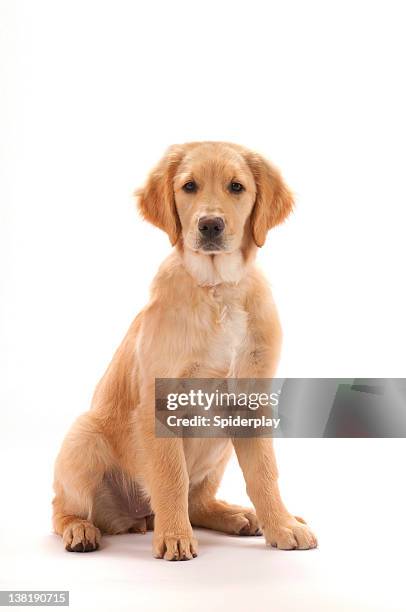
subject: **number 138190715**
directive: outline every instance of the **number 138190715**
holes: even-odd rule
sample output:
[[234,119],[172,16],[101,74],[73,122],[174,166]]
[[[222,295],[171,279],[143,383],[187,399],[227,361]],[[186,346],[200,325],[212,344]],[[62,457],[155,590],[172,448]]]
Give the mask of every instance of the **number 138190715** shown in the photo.
[[69,591],[0,591],[0,606],[59,606],[69,606]]

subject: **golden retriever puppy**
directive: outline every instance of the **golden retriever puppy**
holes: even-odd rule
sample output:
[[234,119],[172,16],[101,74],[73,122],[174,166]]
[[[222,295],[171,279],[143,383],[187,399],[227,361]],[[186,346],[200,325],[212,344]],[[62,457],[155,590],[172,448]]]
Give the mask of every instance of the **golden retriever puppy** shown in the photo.
[[[264,534],[267,543],[281,549],[309,549],[317,546],[316,538],[303,520],[290,514],[283,503],[278,488],[278,476],[271,438],[209,438],[155,438],[154,382],[156,378],[249,378],[274,376],[280,351],[281,331],[277,313],[269,287],[255,265],[256,250],[264,244],[268,230],[282,222],[292,209],[292,196],[277,170],[262,157],[240,146],[221,142],[195,142],[172,146],[150,175],[145,186],[137,192],[139,209],[146,219],[166,232],[174,248],[159,270],[153,282],[149,304],[135,319],[96,390],[90,410],[78,418],[64,440],[55,468],[53,525],[68,551],[83,552],[98,549],[101,533],[143,532],[153,527],[153,552],[156,557],[171,560],[186,560],[196,556],[198,549],[192,525],[239,535]],[[215,497],[233,445],[246,482],[247,491],[255,510],[229,504]]]

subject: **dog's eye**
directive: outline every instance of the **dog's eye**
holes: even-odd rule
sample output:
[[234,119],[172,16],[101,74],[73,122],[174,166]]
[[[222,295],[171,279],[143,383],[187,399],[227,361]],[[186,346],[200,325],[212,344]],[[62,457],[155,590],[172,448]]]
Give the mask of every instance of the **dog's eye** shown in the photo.
[[189,181],[183,186],[183,190],[186,192],[191,193],[196,192],[197,188],[197,183],[196,185],[195,181]]
[[238,193],[243,191],[244,189],[243,185],[241,183],[235,182],[231,182],[229,186],[230,191],[234,193]]

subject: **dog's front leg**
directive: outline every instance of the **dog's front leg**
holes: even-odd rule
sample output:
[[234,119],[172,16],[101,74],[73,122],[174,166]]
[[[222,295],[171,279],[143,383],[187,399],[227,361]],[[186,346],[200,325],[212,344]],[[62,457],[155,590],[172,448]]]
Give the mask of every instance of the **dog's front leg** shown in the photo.
[[197,542],[193,535],[188,513],[188,500],[189,482],[183,448],[182,439],[157,439],[151,436],[148,440],[148,451],[145,456],[146,468],[145,479],[151,499],[151,505],[155,516],[154,523],[153,550],[155,557],[173,561],[180,560],[188,560],[197,556]]
[[268,544],[284,550],[316,548],[317,544],[316,538],[303,520],[290,514],[283,503],[280,494],[277,480],[278,476],[276,463],[273,448],[273,442],[271,438],[243,438],[233,440],[239,463],[243,472],[247,487],[247,492],[255,507],[258,519]]

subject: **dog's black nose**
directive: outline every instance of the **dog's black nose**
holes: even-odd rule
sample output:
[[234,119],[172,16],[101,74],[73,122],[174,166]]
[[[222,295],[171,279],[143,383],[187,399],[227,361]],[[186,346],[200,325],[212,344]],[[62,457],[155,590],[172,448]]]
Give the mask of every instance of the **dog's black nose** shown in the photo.
[[224,230],[225,226],[223,219],[219,217],[203,217],[199,219],[198,226],[199,231],[203,237],[209,240],[215,239],[221,235]]

